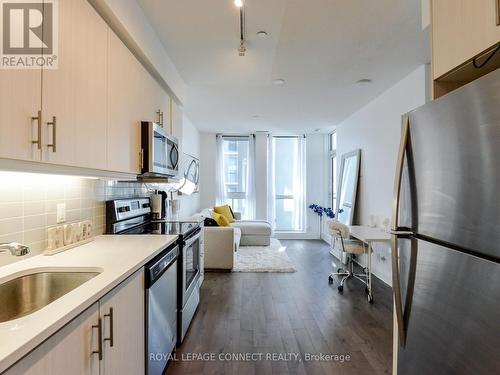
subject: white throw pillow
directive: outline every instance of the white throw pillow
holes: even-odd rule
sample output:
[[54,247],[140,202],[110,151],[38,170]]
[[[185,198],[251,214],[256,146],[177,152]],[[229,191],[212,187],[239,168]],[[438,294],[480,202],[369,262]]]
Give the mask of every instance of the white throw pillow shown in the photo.
[[213,210],[213,209],[206,208],[201,211],[201,213],[200,213],[203,218],[212,218]]

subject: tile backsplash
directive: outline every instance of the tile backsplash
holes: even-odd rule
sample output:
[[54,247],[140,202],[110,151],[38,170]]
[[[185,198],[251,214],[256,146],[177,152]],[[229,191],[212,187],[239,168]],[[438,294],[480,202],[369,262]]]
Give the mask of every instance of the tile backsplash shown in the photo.
[[[96,234],[102,233],[105,223],[104,182],[96,180],[73,177],[0,172],[0,242],[18,242],[30,246],[32,256],[41,253],[47,247],[47,228],[56,224],[57,214],[57,204],[62,203],[66,204],[66,223],[84,220],[92,220]],[[7,253],[0,253],[0,265],[23,259],[25,257],[14,257]]]
[[[149,196],[151,189],[161,189],[168,190],[168,185],[150,185],[137,182],[126,182],[108,181],[67,176],[59,176],[5,172],[0,172],[0,242],[17,242],[30,246],[31,251],[29,256],[40,254],[47,246],[47,228],[56,224],[57,216],[57,204],[66,203],[66,223],[85,220],[92,220],[94,235],[104,234],[105,228],[105,200],[143,196]],[[0,266],[26,258],[24,257],[15,257],[7,253],[0,253]]]

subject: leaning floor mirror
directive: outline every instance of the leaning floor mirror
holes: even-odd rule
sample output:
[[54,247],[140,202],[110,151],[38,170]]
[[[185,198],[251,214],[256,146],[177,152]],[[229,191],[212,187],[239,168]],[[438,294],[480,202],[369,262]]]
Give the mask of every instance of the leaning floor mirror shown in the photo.
[[337,197],[336,217],[338,221],[346,225],[352,225],[353,223],[355,211],[356,197],[358,185],[360,164],[361,150],[358,149],[342,155],[339,178]]

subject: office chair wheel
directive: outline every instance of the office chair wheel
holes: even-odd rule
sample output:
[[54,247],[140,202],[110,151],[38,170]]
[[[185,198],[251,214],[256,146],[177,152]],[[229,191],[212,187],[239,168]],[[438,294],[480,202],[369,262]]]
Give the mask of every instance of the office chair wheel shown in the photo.
[[342,273],[343,271],[343,269],[342,268],[338,268],[337,271],[337,273]]
[[332,276],[329,276],[328,281],[330,285],[333,284],[333,280],[334,281]]
[[341,294],[343,291],[343,286],[341,285],[338,286],[338,290]]
[[374,299],[373,301],[373,296],[370,294],[368,294],[368,301],[369,303],[373,303]]

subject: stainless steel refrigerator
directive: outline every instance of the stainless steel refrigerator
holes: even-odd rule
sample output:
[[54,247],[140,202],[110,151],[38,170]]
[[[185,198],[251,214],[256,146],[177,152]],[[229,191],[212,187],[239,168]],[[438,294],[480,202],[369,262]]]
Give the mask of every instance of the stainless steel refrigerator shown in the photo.
[[433,374],[500,374],[500,68],[493,72],[439,99],[429,103],[403,116],[402,137],[394,192],[392,249],[393,285],[398,330],[396,334],[398,343],[397,362],[398,374]]

